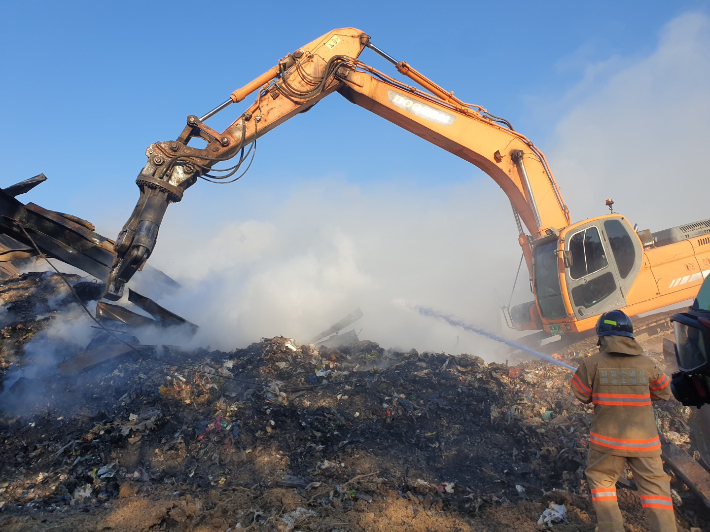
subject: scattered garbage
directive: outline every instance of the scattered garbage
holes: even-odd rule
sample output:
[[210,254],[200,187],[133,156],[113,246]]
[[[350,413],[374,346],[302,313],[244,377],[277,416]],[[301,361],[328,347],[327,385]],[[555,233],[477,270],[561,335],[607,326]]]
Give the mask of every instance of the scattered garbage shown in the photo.
[[548,508],[544,510],[537,522],[538,525],[546,524],[548,527],[552,527],[553,524],[563,522],[567,523],[566,512],[565,506],[551,502]]
[[447,493],[454,493],[455,483],[451,482],[447,482],[440,486],[444,490],[440,490]]
[[113,464],[108,464],[100,468],[96,473],[96,477],[103,479],[106,478],[113,478],[115,475],[118,467],[116,463],[111,463]]
[[281,520],[286,526],[285,530],[288,531],[293,530],[296,525],[298,525],[310,517],[318,515],[316,513],[310,510],[300,507],[298,507],[297,509],[287,513],[281,517]]
[[197,436],[198,441],[203,440],[208,433],[212,431],[219,431],[223,429],[227,429],[230,425],[225,422],[222,422],[222,415],[221,411],[217,412],[213,420],[207,424],[204,430],[201,434]]
[[81,503],[85,500],[91,497],[93,489],[90,484],[86,484],[80,488],[78,488],[74,491],[72,503]]
[[664,433],[665,438],[670,442],[676,445],[681,445],[689,442],[690,440],[689,434],[680,434],[674,431],[668,431]]
[[298,349],[294,341],[289,339],[289,340],[284,343],[284,346],[294,352],[296,352]]

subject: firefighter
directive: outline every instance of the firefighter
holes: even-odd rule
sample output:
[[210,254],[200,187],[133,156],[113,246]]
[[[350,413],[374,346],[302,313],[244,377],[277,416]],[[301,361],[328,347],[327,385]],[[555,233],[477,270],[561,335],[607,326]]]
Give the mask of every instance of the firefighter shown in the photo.
[[656,364],[643,354],[643,350],[633,335],[633,325],[628,316],[618,309],[601,315],[596,326],[599,352],[585,359],[578,368],[571,382],[571,387],[575,395],[582,403],[594,403],[594,415],[590,430],[590,441],[586,474],[591,491],[593,505],[596,512],[599,532],[624,532],[623,520],[617,501],[616,482],[628,463],[637,485],[642,505],[652,532],[677,532],[668,476],[664,471],[661,456],[661,445],[651,401],[670,399],[670,380]]

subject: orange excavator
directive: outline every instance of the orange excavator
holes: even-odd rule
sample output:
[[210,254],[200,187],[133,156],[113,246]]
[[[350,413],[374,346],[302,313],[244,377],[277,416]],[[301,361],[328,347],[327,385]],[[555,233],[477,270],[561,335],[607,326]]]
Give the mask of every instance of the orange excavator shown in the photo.
[[[514,328],[521,330],[541,330],[554,334],[582,332],[593,328],[599,314],[617,308],[633,316],[696,297],[701,282],[710,272],[710,219],[657,232],[636,231],[625,217],[613,212],[613,200],[606,201],[612,213],[574,223],[544,155],[528,138],[514,130],[510,123],[481,107],[463,102],[404,62],[399,62],[372,44],[368,35],[352,27],[332,31],[281,59],[275,66],[232,94],[228,100],[200,118],[191,115],[177,140],[152,144],[146,151],[148,161],[136,180],[141,194],[134,211],[115,243],[116,255],[106,287],[105,298],[119,300],[125,283],[140,269],[153,251],[164,214],[169,204],[181,201],[184,191],[200,179],[223,183],[239,178],[242,165],[251,163],[250,155],[256,139],[334,92],[414,134],[477,166],[493,179],[510,199],[522,251],[530,276],[535,301],[509,309]],[[224,132],[215,131],[204,123],[212,116],[255,92],[257,98]],[[418,86],[407,85],[361,62],[358,58],[365,47],[377,53]],[[235,165],[221,170],[214,167],[239,155]],[[203,139],[208,145],[202,149],[188,145],[193,138]]]

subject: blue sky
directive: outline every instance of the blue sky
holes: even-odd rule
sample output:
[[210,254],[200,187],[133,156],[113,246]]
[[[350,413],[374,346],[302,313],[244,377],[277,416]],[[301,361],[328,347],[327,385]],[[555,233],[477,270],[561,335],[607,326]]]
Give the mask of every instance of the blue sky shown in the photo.
[[[227,98],[231,91],[270,67],[280,57],[333,28],[352,25],[370,33],[373,42],[397,58],[405,60],[466,101],[473,101],[506,118],[543,148],[564,108],[549,105],[584,78],[586,65],[616,57],[631,58],[651,52],[663,24],[686,10],[706,10],[707,2],[452,2],[298,2],[251,2],[66,2],[1,0],[0,13],[0,100],[6,125],[0,138],[6,156],[0,179],[8,184],[43,171],[51,180],[33,195],[34,201],[94,217],[105,208],[90,204],[102,196],[129,213],[135,178],[144,161],[143,152],[150,142],[172,139],[179,133],[188,114],[202,114]],[[476,169],[347,103],[337,95],[322,103],[317,111],[300,117],[263,139],[249,182],[267,179],[272,186],[287,187],[313,172],[341,174],[347,180],[362,183],[398,178],[426,186],[434,173],[438,181],[469,179]],[[362,59],[383,70],[391,70],[383,60],[366,49]],[[309,139],[323,147],[316,156],[294,140]],[[357,153],[345,163],[339,150]],[[238,109],[231,108],[224,119],[236,117]],[[85,194],[78,191],[83,185],[93,189]],[[543,97],[542,112],[535,101]]]
[[[693,161],[710,139],[701,126],[710,115],[705,95],[710,77],[710,7],[706,1],[490,2],[134,2],[49,2],[0,0],[0,104],[5,125],[0,132],[3,159],[0,182],[8,185],[43,171],[50,180],[20,199],[93,220],[106,236],[114,238],[139,196],[134,180],[145,161],[144,151],[150,143],[176,138],[188,114],[202,115],[293,50],[336,27],[353,26],[369,33],[374,43],[398,59],[406,61],[455,95],[506,118],[544,150],[576,220],[605,212],[603,199],[613,195],[621,212],[653,230],[710,216],[698,194],[689,206],[687,192],[668,193],[666,181],[696,183],[708,178],[701,159]],[[365,308],[365,328],[394,344],[417,328],[420,334],[412,343],[434,348],[454,333],[443,327],[431,331],[388,307],[385,318],[378,312],[397,297],[479,318],[495,313],[495,303],[506,302],[520,254],[506,196],[478,169],[334,95],[260,139],[252,170],[239,183],[222,188],[199,182],[167,214],[152,261],[193,290],[171,302],[197,321],[189,312],[212,316],[216,324],[245,323],[227,342],[246,341],[256,335],[313,334],[359,304]],[[367,49],[360,59],[394,76],[389,64]],[[235,105],[209,124],[221,128],[241,113]],[[211,312],[230,303],[236,308],[222,320]],[[205,253],[213,254],[209,266],[199,263]],[[376,322],[392,324],[390,336]]]

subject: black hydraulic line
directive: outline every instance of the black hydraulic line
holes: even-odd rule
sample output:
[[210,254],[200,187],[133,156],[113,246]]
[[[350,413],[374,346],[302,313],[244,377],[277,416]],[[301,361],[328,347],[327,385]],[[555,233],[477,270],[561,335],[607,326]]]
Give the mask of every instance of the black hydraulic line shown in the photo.
[[[207,175],[205,176],[200,176],[201,179],[212,184],[230,184],[235,182],[242,178],[246,174],[250,168],[254,160],[256,152],[256,144],[258,132],[258,120],[255,119],[255,126],[254,139],[249,148],[245,157],[248,157],[249,153],[252,152],[252,148],[253,146],[253,151],[251,159],[247,167],[242,174],[235,178],[231,180],[227,181],[213,181],[207,177],[215,177]],[[228,177],[234,174],[238,170],[236,170],[227,176],[218,176],[217,179],[223,179]],[[243,158],[237,166],[240,167],[243,161]]]
[[507,120],[503,118],[495,116],[487,111],[485,111],[484,116],[500,124],[507,126],[511,131],[515,131],[511,123]]
[[333,56],[326,65],[325,71],[317,86],[308,91],[301,91],[293,87],[286,78],[282,78],[279,88],[292,97],[298,99],[308,99],[320,93],[329,79],[331,78],[335,70],[340,63],[349,61],[349,58],[342,56]]
[[[236,165],[227,169],[210,169],[207,171],[225,172],[229,172],[225,175],[219,175],[219,176],[206,173],[199,177],[207,177],[213,179],[221,180],[229,178],[237,172],[243,163],[250,154],[256,142],[252,141],[249,145],[249,149],[247,151],[245,155],[243,147],[242,150],[239,161]],[[205,166],[200,166],[203,168],[208,168]]]

